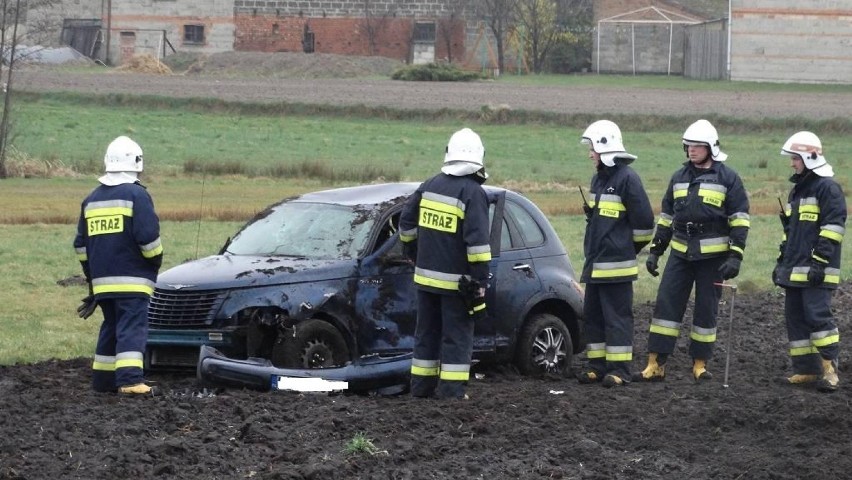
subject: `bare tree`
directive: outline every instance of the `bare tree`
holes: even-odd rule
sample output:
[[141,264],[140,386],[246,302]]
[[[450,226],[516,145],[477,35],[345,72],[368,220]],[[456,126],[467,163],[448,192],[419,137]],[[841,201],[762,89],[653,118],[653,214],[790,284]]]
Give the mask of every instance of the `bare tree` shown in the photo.
[[37,19],[29,22],[25,27],[21,26],[27,21],[27,13],[29,9],[40,8],[49,8],[59,0],[0,0],[0,81],[4,80],[2,84],[2,110],[0,114],[0,178],[8,178],[7,157],[12,123],[11,114],[11,107],[13,94],[14,74],[17,63],[23,60],[26,55],[38,54],[38,49],[34,48],[23,54],[19,50],[22,41],[35,37],[48,29],[50,25]]
[[463,18],[468,7],[469,0],[448,1],[449,15],[443,17],[438,20],[438,33],[444,44],[447,54],[447,59],[450,64],[453,60],[453,40],[456,29],[464,27]]
[[528,56],[532,61],[532,68],[535,73],[541,72],[549,51],[552,46],[556,44],[565,33],[557,21],[557,2],[553,0],[517,0],[515,7],[515,13],[518,26],[524,29],[525,44]]
[[495,39],[498,66],[500,73],[505,72],[505,44],[507,31],[513,22],[515,9],[514,6],[517,0],[480,0],[477,6],[478,13],[485,21]]
[[369,55],[376,55],[377,49],[377,39],[386,28],[390,18],[393,14],[396,8],[393,2],[381,2],[384,4],[390,3],[389,8],[380,14],[376,12],[375,3],[373,0],[364,0],[364,17],[361,23],[361,31],[367,36],[368,44],[368,51]]

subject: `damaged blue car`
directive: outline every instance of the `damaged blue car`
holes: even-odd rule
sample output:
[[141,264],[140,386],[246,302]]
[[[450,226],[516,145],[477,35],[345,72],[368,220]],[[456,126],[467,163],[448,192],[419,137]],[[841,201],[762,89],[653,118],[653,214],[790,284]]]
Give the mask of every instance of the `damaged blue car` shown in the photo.
[[[366,388],[381,386],[382,375],[398,379],[406,374],[414,339],[416,316],[416,292],[413,282],[413,264],[404,256],[397,226],[403,203],[419,185],[415,183],[395,183],[335,189],[305,194],[270,206],[245,225],[216,255],[183,263],[160,274],[149,308],[149,330],[146,369],[185,367],[197,368],[199,376],[205,381],[269,389],[276,376],[323,377],[353,382]],[[492,261],[490,286],[486,295],[488,317],[475,325],[474,357],[484,361],[513,362],[522,374],[570,374],[573,355],[583,350],[581,327],[583,293],[562,243],[543,213],[527,198],[510,190],[485,186],[490,204]]]

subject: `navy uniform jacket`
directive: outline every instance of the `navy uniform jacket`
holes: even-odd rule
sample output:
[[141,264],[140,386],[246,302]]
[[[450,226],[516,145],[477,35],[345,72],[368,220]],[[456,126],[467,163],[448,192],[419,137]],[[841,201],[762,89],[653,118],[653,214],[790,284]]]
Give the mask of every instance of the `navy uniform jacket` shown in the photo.
[[90,283],[97,298],[110,298],[132,296],[150,296],[153,292],[159,268],[162,262],[163,248],[161,244],[158,217],[155,212],[151,197],[139,182],[114,186],[100,185],[82,202],[76,237],[73,244],[87,279]]
[[437,293],[457,292],[460,275],[468,275],[483,286],[487,285],[491,256],[488,200],[485,191],[472,175],[459,177],[440,173],[423,183],[407,201],[402,212],[400,222],[400,240],[408,245],[417,241],[417,254],[414,280],[418,288]]
[[841,247],[844,234],[847,211],[844,193],[841,188],[832,178],[819,176],[808,171],[805,175],[795,175],[790,179],[795,184],[788,196],[788,202],[784,211],[789,220],[784,232],[785,238],[775,280],[780,285],[786,287],[808,287],[807,275],[812,262],[822,263],[825,267],[825,277],[822,287],[836,289],[840,280]]
[[604,166],[592,177],[590,189],[591,197],[589,206],[593,208],[586,228],[584,242],[585,263],[583,269],[581,281],[585,283],[609,283],[631,281],[638,279],[638,266],[635,255],[651,241],[654,225],[654,215],[650,202],[639,177],[631,167],[617,162],[612,168]]
[[690,260],[698,260],[732,254],[742,258],[750,225],[749,202],[746,191],[738,174],[723,163],[714,161],[709,169],[699,169],[686,162],[683,167],[675,172],[664,195],[656,233],[650,249],[651,254],[661,255],[671,242],[672,254]]

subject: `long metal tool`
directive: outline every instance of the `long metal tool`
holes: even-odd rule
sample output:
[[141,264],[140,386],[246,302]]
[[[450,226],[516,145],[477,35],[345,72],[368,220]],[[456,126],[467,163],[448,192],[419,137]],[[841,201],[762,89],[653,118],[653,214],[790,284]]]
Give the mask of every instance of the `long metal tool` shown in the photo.
[[735,301],[737,290],[737,285],[724,283],[715,283],[716,286],[730,289],[731,293],[730,303],[729,324],[728,342],[726,350],[726,356],[724,376],[723,387],[727,389],[729,386],[729,376],[731,352],[733,348],[734,338],[733,332],[734,324],[734,317]]

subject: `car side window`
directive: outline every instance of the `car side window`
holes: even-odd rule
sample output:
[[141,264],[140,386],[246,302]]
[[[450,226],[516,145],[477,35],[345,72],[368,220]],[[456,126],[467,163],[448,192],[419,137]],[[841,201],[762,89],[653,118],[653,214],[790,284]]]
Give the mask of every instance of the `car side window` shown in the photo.
[[511,238],[509,228],[505,218],[504,218],[502,222],[501,231],[502,229],[501,236],[501,251],[511,250],[512,246]]
[[519,229],[527,247],[535,247],[544,244],[544,235],[540,227],[533,217],[521,206],[507,199],[506,204],[506,209],[512,217]]
[[[400,216],[400,212],[396,212],[389,217],[384,223],[376,240],[373,250],[373,253],[377,251],[389,240],[395,235],[398,229],[398,225]],[[388,253],[387,251],[387,255],[402,255],[402,246],[401,242],[397,242]]]

